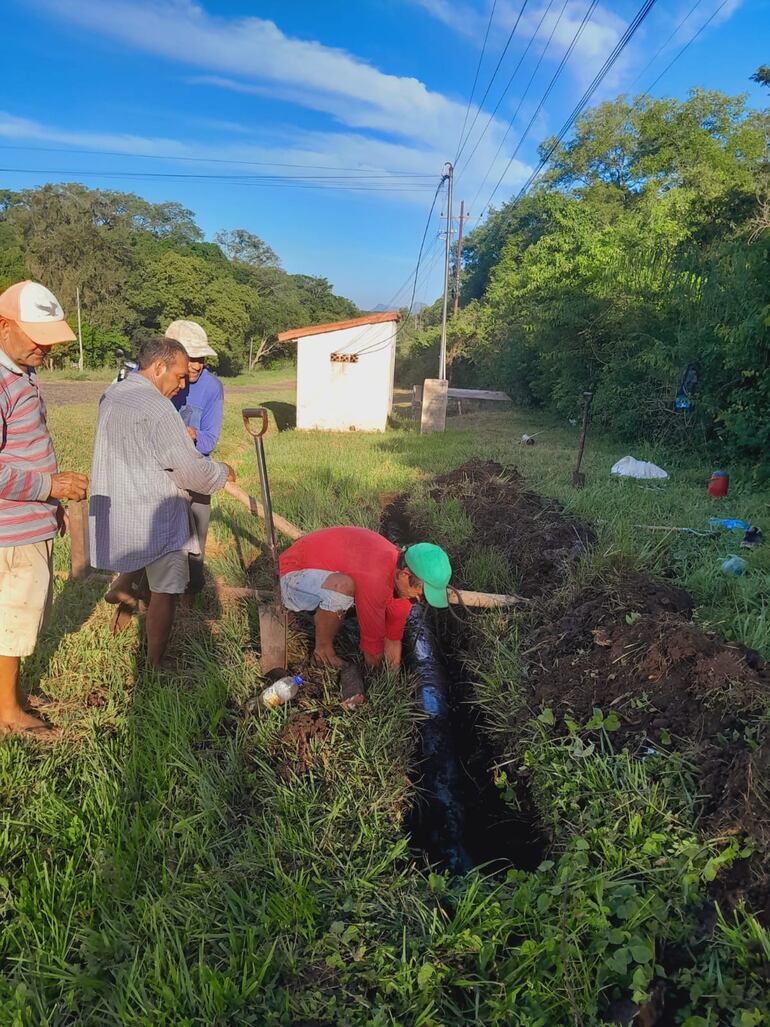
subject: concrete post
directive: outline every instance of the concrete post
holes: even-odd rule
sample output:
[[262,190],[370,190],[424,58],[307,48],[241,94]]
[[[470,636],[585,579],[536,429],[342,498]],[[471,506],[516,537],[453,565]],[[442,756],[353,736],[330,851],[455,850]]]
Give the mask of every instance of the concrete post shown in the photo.
[[448,380],[444,379],[426,379],[423,388],[423,396],[421,420],[421,433],[444,432],[446,419]]

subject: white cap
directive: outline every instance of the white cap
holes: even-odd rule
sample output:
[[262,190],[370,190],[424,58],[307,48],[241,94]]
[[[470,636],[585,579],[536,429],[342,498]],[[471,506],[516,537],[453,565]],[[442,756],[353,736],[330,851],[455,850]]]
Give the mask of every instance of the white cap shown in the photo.
[[0,316],[8,320],[16,322],[24,333],[38,345],[47,346],[73,341],[76,337],[66,322],[60,303],[50,290],[39,283],[27,280],[9,287],[0,296]]
[[204,329],[195,322],[187,320],[174,320],[165,331],[165,337],[173,339],[181,343],[187,352],[189,358],[193,359],[218,355],[209,345],[207,335]]

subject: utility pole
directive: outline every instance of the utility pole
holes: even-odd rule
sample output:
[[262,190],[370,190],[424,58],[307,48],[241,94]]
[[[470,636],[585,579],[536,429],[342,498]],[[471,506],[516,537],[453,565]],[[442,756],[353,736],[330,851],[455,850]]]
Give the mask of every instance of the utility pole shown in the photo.
[[459,308],[460,290],[461,254],[462,250],[463,228],[464,222],[468,216],[464,210],[464,199],[460,204],[459,227],[455,258],[454,292],[453,313],[457,314]]
[[84,368],[83,347],[82,339],[81,320],[80,295],[79,285],[76,290],[77,317],[78,335],[79,349],[78,370],[82,373]]
[[444,285],[442,316],[439,373],[438,380],[446,380],[446,358],[447,324],[449,289],[449,277],[451,246],[452,207],[453,189],[453,167],[451,163],[447,163],[446,177],[447,181],[447,226],[445,252]]

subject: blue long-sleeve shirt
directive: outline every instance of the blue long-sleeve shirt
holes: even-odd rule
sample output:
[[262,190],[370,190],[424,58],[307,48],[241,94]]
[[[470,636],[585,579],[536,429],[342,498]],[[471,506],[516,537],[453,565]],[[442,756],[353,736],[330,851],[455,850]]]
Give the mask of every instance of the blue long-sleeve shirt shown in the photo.
[[205,367],[197,381],[188,385],[171,400],[187,426],[195,429],[196,435],[195,447],[203,456],[208,456],[216,446],[221,430],[223,412],[224,392],[222,383]]

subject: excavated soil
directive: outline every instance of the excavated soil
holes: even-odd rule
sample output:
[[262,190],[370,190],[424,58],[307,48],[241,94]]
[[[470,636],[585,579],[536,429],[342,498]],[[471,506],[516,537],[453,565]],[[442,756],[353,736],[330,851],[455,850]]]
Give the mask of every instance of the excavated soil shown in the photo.
[[277,771],[284,780],[290,781],[294,775],[307,773],[314,765],[316,761],[323,758],[319,745],[313,746],[314,742],[323,742],[328,732],[327,723],[322,713],[300,713],[294,715],[286,724],[275,741],[275,755],[279,761]]
[[430,494],[435,500],[450,496],[461,501],[464,510],[473,524],[475,539],[504,552],[514,570],[520,594],[527,597],[539,596],[550,592],[564,581],[566,567],[577,559],[586,547],[595,540],[594,532],[588,524],[568,515],[555,503],[525,489],[524,480],[517,470],[491,461],[484,462],[475,460],[450,473],[435,479]]
[[[458,497],[476,529],[476,538],[504,550],[517,574],[521,593],[535,599],[525,617],[525,637],[522,647],[533,711],[549,706],[558,717],[568,712],[579,723],[587,723],[595,707],[618,714],[621,727],[612,734],[613,744],[645,759],[657,752],[682,751],[696,771],[703,827],[710,833],[748,833],[755,841],[755,855],[737,863],[714,883],[716,898],[733,903],[743,899],[770,924],[770,741],[764,719],[770,698],[770,667],[753,651],[704,632],[691,621],[692,603],[687,592],[640,574],[627,575],[601,587],[557,589],[569,581],[569,567],[594,537],[590,527],[567,514],[555,503],[528,491],[518,471],[492,463],[473,462],[433,482],[432,497]],[[451,554],[462,565],[463,551]]]

